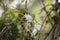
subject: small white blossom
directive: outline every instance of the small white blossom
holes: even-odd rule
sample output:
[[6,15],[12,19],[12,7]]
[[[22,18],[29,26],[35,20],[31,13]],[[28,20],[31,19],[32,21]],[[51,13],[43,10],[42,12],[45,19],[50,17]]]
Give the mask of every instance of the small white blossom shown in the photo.
[[41,24],[36,23],[34,26],[35,29],[40,30],[41,26]]
[[34,28],[31,34],[33,37],[37,32],[38,31],[41,29],[41,25],[36,23],[34,26]]
[[1,8],[0,9],[0,17],[1,17],[4,10]]
[[58,3],[60,3],[60,0],[58,0]]
[[18,0],[14,0],[13,2],[8,5],[8,7],[13,9],[17,7],[16,5],[18,4]]
[[31,34],[31,36],[33,36],[37,33],[37,29],[34,28]]
[[24,16],[28,22],[32,22],[33,19],[31,15],[27,14],[24,15]]

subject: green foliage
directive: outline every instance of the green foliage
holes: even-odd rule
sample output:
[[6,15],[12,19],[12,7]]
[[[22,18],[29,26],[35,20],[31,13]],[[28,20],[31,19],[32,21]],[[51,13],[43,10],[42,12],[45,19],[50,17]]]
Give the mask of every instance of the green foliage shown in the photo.
[[[0,31],[6,26],[2,26],[6,21],[7,20],[11,20],[11,22],[15,23],[10,25],[11,26],[12,26],[11,32],[12,30],[12,35],[9,36],[9,40],[16,40],[16,38],[17,38],[19,34],[18,33],[18,25],[20,25],[20,20],[18,19],[22,19],[22,18],[26,12],[24,9],[20,10],[21,11],[13,9],[10,9],[4,13],[3,14],[0,20]],[[25,34],[26,38],[27,37],[29,36]],[[19,28],[19,30],[20,30],[20,29]]]
[[9,36],[9,40],[16,40],[18,37],[18,29],[16,25],[12,24],[12,30],[11,28],[12,33],[13,34]]
[[24,16],[24,15],[26,12],[24,9],[20,10],[21,11],[14,9],[9,9],[8,11],[3,14],[3,15],[5,18],[6,19],[11,19],[14,23],[18,24],[19,22],[19,20],[17,19],[19,19]]
[[5,18],[1,18],[0,21],[0,28],[5,21]]
[[3,25],[5,21],[5,17],[1,17],[3,18],[0,18],[0,32],[3,28]]
[[57,16],[56,15],[52,17],[52,18],[54,22],[57,21]]
[[[36,0],[36,3],[34,3],[34,5],[32,5],[33,7],[31,7],[30,12],[31,14],[33,14],[35,17],[34,20],[33,20],[34,22],[36,21],[37,23],[40,23],[40,24],[43,23],[42,25],[42,27],[44,26],[44,28],[41,29],[45,29],[43,30],[45,32],[39,33],[37,32],[37,34],[34,36],[36,40],[41,39],[41,40],[44,40],[45,34],[46,34],[47,36],[49,35],[48,33],[49,33],[50,30],[52,28],[52,24],[51,23],[54,23],[57,20],[57,17],[54,11],[52,11],[52,9],[53,8],[51,4],[53,3],[52,1],[54,0],[44,0],[45,2],[44,3],[45,3],[45,5],[43,5],[43,3],[41,2],[40,3],[37,3],[39,0],[38,1]],[[22,34],[24,38],[24,40],[29,40],[29,38],[31,36],[29,32],[28,33],[26,29],[22,29],[21,25],[23,24],[24,27],[26,27],[28,25],[30,26],[30,24],[27,23],[26,21],[25,22],[23,18],[24,18],[24,15],[27,13],[26,10],[21,8],[21,10],[17,10],[17,9],[8,9],[7,11],[5,11],[5,13],[3,13],[2,18],[0,19],[0,31],[3,29],[4,26],[2,26],[4,24],[4,22],[6,22],[6,20],[9,20],[10,19],[14,24],[11,25],[12,27],[11,31],[12,31],[12,35],[9,36],[9,40],[16,40],[17,39],[17,37],[20,37],[21,35],[17,33],[20,32],[20,31],[23,32]],[[51,11],[51,13],[46,17],[47,14]],[[11,3],[13,0],[9,0]],[[58,8],[59,7],[59,5],[57,5],[58,7],[55,8]],[[46,20],[43,19],[46,17]],[[60,39],[60,37],[57,40],[59,40]],[[2,0],[0,0],[0,3]],[[22,3],[24,0],[22,0]],[[48,5],[47,7],[46,5]],[[45,9],[47,9],[45,10]],[[20,28],[18,29],[18,28]],[[44,33],[46,33],[44,34]],[[39,36],[41,36],[39,37]],[[40,1],[41,1],[41,0]],[[44,7],[45,6],[45,7]],[[46,7],[46,8],[45,7]],[[45,8],[45,9],[44,9]],[[56,10],[56,9],[55,10]],[[35,20],[35,21],[34,20]],[[21,23],[22,22],[22,23]],[[20,25],[20,26],[19,25]]]

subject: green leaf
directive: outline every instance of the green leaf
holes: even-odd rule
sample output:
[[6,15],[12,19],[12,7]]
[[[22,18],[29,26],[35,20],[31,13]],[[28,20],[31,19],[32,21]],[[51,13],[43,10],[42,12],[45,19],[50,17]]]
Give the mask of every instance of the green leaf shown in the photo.
[[5,21],[5,18],[1,18],[0,21],[0,28]]

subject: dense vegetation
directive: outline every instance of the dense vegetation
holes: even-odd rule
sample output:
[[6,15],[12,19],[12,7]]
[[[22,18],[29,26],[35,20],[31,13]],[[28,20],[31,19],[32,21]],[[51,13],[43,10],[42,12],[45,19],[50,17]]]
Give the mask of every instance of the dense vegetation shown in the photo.
[[[0,18],[0,40],[60,40],[60,2],[59,4],[58,0],[19,0],[21,1],[17,0],[16,3],[18,2],[18,4],[16,4],[16,5],[12,3],[16,0],[0,0],[0,6],[3,11],[1,15],[2,15]],[[12,4],[16,6],[11,6],[11,4]]]

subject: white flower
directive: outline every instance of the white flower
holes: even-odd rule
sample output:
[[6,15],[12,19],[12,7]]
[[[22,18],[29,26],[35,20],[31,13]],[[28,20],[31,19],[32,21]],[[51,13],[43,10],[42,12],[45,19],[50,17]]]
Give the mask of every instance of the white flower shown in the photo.
[[0,9],[0,16],[1,18],[2,14],[4,11],[1,7]]
[[18,0],[14,0],[11,4],[8,5],[8,7],[13,9],[17,7],[16,5],[18,4]]
[[27,14],[24,15],[24,16],[28,22],[32,22],[33,19],[31,15]]
[[58,3],[60,3],[60,0],[58,0]]
[[36,35],[37,31],[39,31],[41,29],[41,25],[37,23],[34,25],[34,29],[33,29],[31,34],[32,36]]
[[35,29],[40,30],[41,28],[41,24],[36,23],[34,26]]
[[37,33],[37,29],[34,28],[31,34],[31,36],[33,36]]

